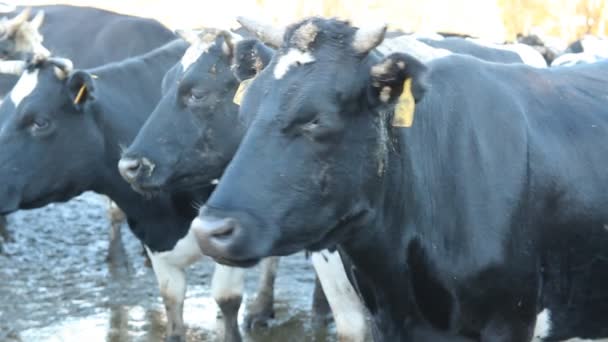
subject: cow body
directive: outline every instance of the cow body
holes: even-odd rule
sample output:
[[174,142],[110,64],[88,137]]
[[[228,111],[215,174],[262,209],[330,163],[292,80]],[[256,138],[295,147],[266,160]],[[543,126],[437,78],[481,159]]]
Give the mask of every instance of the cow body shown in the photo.
[[[536,331],[542,339],[607,336],[608,301],[602,294],[608,284],[605,245],[608,239],[605,223],[608,218],[607,165],[608,141],[608,107],[603,93],[608,75],[608,63],[557,70],[483,62],[466,56],[452,55],[424,64],[408,55],[396,53],[382,58],[370,51],[382,42],[384,31],[378,28],[354,29],[344,22],[314,18],[291,26],[277,55],[251,85],[241,105],[241,114],[256,116],[228,169],[192,226],[203,252],[221,262],[237,266],[270,255],[284,255],[300,249],[320,249],[338,243],[352,280],[374,318],[377,341],[531,341],[538,313],[546,325]],[[393,127],[406,125],[405,114],[415,117],[410,128]]]
[[[40,11],[44,11],[44,20],[40,28],[40,33],[43,37],[43,45],[55,55],[70,58],[76,67],[86,69],[140,55],[159,47],[176,38],[170,30],[155,20],[120,14],[105,10],[89,7],[82,7],[66,5],[45,5],[43,6],[32,6],[32,14],[36,15]],[[16,76],[2,75],[0,79],[0,90],[4,95],[10,90],[17,80]],[[3,59],[27,58],[18,51],[11,51],[11,41],[0,41],[0,46],[6,45]],[[26,7],[19,7],[14,11],[4,15],[8,17],[12,17],[23,11]]]

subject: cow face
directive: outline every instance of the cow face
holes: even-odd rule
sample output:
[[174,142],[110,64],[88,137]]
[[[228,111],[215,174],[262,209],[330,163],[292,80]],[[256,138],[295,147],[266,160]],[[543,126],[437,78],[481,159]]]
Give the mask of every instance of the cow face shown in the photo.
[[174,82],[168,81],[164,96],[132,144],[125,152],[119,164],[119,169],[122,175],[136,190],[144,192],[154,192],[161,188],[169,190],[195,190],[215,183],[234,154],[243,134],[245,124],[238,116],[238,106],[234,101],[239,82],[232,72],[231,65],[237,50],[234,35],[224,31],[208,30],[193,36],[184,35],[192,44],[177,67],[166,79],[174,79]]
[[0,189],[0,213],[6,213],[22,208],[30,208],[42,206],[55,201],[62,201],[80,193],[84,187],[90,185],[96,177],[95,173],[104,147],[104,141],[97,127],[95,118],[87,112],[88,103],[93,100],[94,86],[91,76],[83,72],[76,72],[69,75],[71,63],[66,60],[45,60],[28,67],[0,107]]
[[37,14],[31,21],[28,21],[30,13],[30,9],[26,9],[12,19],[4,18],[0,21],[0,59],[28,59],[32,54],[41,55],[47,57],[50,53],[42,44],[43,38],[39,31],[44,19],[44,12],[40,10]]
[[386,75],[372,76],[371,71],[377,58],[369,53],[383,40],[385,27],[357,30],[345,22],[314,18],[294,25],[285,34],[283,44],[268,66],[252,83],[242,103],[241,114],[255,118],[216,189],[192,225],[204,253],[222,263],[247,266],[268,255],[286,255],[302,249],[320,249],[344,240],[357,229],[375,218],[374,205],[380,195],[387,167],[390,144],[386,116],[403,87],[403,78],[395,73],[401,64],[387,63],[384,68]]

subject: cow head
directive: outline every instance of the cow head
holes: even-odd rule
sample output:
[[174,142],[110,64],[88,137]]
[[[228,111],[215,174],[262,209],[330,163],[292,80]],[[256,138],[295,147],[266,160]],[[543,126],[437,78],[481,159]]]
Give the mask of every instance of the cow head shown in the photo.
[[[195,190],[215,183],[234,154],[242,138],[246,122],[238,117],[238,106],[234,101],[239,82],[232,70],[233,60],[243,59],[236,43],[241,38],[226,31],[208,29],[202,32],[181,33],[192,44],[185,54],[182,60],[165,78],[166,84],[163,97],[119,163],[119,169],[124,179],[131,183],[136,190],[143,192],[155,192],[160,189],[171,190]],[[240,67],[242,80],[254,75],[244,64]],[[268,49],[263,49],[264,60],[268,61]],[[255,66],[262,69],[262,63]]]
[[31,11],[28,7],[12,19],[4,18],[0,21],[0,59],[25,59],[34,54],[41,55],[47,57],[51,54],[42,44],[43,38],[39,31],[44,19],[44,11],[39,11],[31,21],[27,21]]
[[94,181],[104,147],[104,140],[96,127],[96,118],[89,113],[90,104],[94,102],[95,86],[93,78],[88,73],[80,71],[72,72],[72,63],[67,59],[49,58],[26,66],[19,80],[0,107],[0,189],[0,213],[6,213],[22,208],[38,207],[56,201],[65,200],[81,192]]
[[[282,34],[267,34],[271,37],[283,36],[283,42],[267,68],[258,75],[246,94],[240,109],[241,115],[254,118],[242,142],[214,192],[192,226],[203,252],[222,263],[246,267],[269,255],[285,255],[304,249],[320,249],[342,242],[376,217],[377,203],[382,196],[391,150],[391,123],[392,109],[403,91],[410,93],[403,84],[406,78],[422,75],[425,68],[420,62],[406,55],[393,55],[382,61],[373,49],[384,40],[385,26],[358,29],[343,21],[312,18],[293,25]],[[414,98],[420,99],[423,92],[422,82],[415,81],[411,87]]]

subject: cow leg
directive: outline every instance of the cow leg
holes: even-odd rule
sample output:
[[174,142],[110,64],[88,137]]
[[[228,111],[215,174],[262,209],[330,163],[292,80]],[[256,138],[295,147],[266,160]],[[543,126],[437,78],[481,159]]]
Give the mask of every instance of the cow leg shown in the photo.
[[527,322],[522,317],[518,317],[513,319],[497,319],[495,318],[489,321],[482,331],[481,336],[481,342],[509,342],[530,341],[533,339],[534,325],[535,321]]
[[315,283],[313,295],[313,301],[312,305],[313,315],[314,318],[319,318],[319,323],[325,323],[326,319],[331,315],[331,309],[328,302],[319,279],[318,274],[315,277]]
[[178,241],[172,250],[163,252],[151,252],[149,248],[146,249],[151,261],[154,272],[158,282],[161,296],[166,309],[167,321],[167,327],[166,340],[172,342],[185,342],[185,328],[183,318],[183,310],[186,291],[186,277],[185,268],[198,260],[202,257],[197,241],[192,232],[188,232],[186,236]]
[[338,251],[331,252],[327,250],[322,250],[324,251],[312,253],[311,259],[333,314],[339,341],[343,342],[348,341],[365,341],[367,336],[366,311],[359,297],[355,291],[347,276]]
[[244,282],[245,269],[232,267],[216,264],[215,270],[213,275],[211,288],[213,297],[218,305],[222,313],[224,322],[224,342],[241,342],[241,337],[238,324],[238,312],[242,301]]
[[248,313],[245,319],[246,328],[250,329],[256,326],[267,326],[269,320],[274,318],[274,284],[278,267],[279,257],[269,257],[262,260],[261,267],[261,274],[258,288],[255,300],[248,308]]
[[109,205],[108,214],[110,221],[110,228],[109,245],[108,254],[106,258],[106,261],[114,264],[125,263],[127,259],[125,253],[124,247],[122,243],[121,230],[121,226],[123,221],[125,220],[126,216],[122,211],[113,201],[109,200]]
[[7,221],[5,216],[0,215],[0,237],[6,242],[12,241],[12,240],[9,233],[7,229]]

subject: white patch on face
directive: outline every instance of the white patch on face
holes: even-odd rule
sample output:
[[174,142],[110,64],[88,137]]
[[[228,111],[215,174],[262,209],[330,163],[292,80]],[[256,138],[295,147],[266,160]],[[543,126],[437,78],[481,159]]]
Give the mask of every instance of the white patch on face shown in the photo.
[[274,75],[277,80],[281,79],[289,70],[293,65],[302,65],[314,62],[315,60],[311,53],[307,52],[303,52],[297,49],[290,49],[286,54],[280,57],[278,61],[274,70]]
[[21,102],[25,97],[29,96],[36,87],[38,82],[38,69],[31,72],[27,71],[24,73],[22,75],[12,90],[10,94],[10,98],[16,109]]
[[533,335],[535,339],[541,339],[545,338],[549,336],[551,331],[551,313],[549,309],[545,308],[544,310],[540,312],[537,316],[536,323],[534,331],[534,335]]
[[212,280],[211,291],[213,298],[218,302],[237,297],[242,297],[244,284],[245,269],[226,266],[216,263],[216,265]]
[[201,42],[201,43],[191,45],[186,51],[183,56],[181,60],[181,64],[183,68],[183,73],[193,64],[199,59],[202,54],[208,51],[213,44],[210,44]]
[[354,341],[364,341],[367,333],[366,315],[366,311],[359,297],[354,288],[348,279],[338,251],[332,252],[326,250],[318,252],[314,252],[311,257],[314,267],[333,313],[339,340]]

